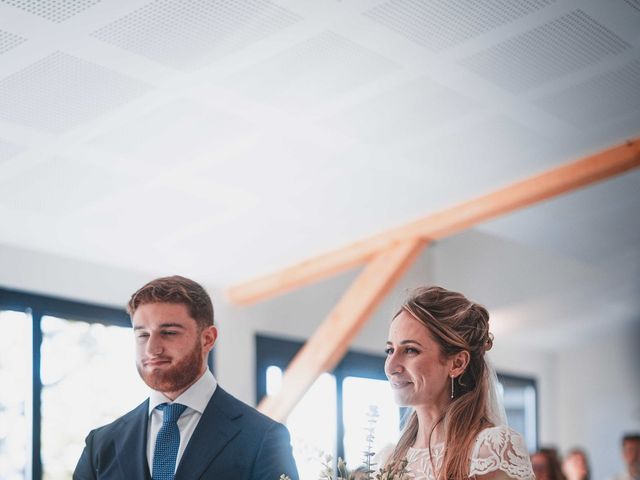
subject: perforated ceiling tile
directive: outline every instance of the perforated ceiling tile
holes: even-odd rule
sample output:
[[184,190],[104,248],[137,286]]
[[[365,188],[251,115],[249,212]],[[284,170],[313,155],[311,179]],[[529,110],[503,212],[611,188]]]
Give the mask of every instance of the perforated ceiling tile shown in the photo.
[[59,23],[64,21],[75,15],[100,2],[102,0],[0,0],[4,3],[21,9],[54,22]]
[[486,50],[464,59],[460,63],[474,72],[508,90],[515,92],[524,91],[595,63],[608,56],[617,54],[631,48],[629,44],[614,33],[582,11],[576,10],[539,27],[505,41]]
[[267,0],[250,0],[236,1],[214,0],[187,1],[179,0],[157,0],[138,9],[126,16],[96,31],[91,35],[106,42],[177,68],[191,68],[200,66],[214,59],[242,48],[302,20],[298,15]]
[[24,172],[21,177],[13,178],[0,182],[0,205],[23,211],[47,215],[60,216],[81,209],[106,197],[126,188],[132,179],[123,175],[117,175],[105,169],[81,161],[62,158],[53,158],[44,163],[41,163]]
[[438,0],[434,1],[414,0],[390,0],[366,12],[366,16],[419,44],[436,51],[456,45],[550,4],[556,0]]
[[143,83],[103,67],[61,52],[56,52],[39,61],[5,78],[0,81],[0,118],[9,121],[52,132],[61,132],[94,118],[144,93],[149,88]]
[[8,51],[22,43],[27,39],[22,37],[6,31],[0,30],[0,54]]
[[24,151],[24,147],[8,142],[4,141],[5,140],[0,139],[0,163],[6,161],[20,153]]
[[536,104],[548,112],[568,122],[581,128],[589,128],[626,114],[640,111],[640,60],[636,60],[620,69],[596,77],[586,82],[538,100]]
[[628,5],[637,10],[640,11],[640,0],[624,0]]
[[240,72],[220,82],[228,88],[240,91],[249,96],[273,102],[278,106],[296,110],[314,106],[330,99],[335,96],[374,80],[398,68],[396,64],[387,58],[333,32],[326,31],[262,63]]

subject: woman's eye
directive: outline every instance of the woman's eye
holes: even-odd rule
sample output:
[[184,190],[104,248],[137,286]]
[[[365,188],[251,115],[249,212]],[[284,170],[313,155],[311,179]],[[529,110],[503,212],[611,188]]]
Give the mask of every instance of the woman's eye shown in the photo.
[[387,347],[384,351],[384,352],[387,356],[392,354],[393,353],[393,349],[389,347]]
[[406,348],[405,352],[411,354],[415,354],[420,353],[415,348],[409,347],[407,348]]

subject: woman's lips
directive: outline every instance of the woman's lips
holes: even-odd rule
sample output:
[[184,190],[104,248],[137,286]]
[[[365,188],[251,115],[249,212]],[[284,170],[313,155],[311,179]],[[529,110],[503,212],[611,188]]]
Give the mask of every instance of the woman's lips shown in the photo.
[[401,389],[406,387],[410,385],[411,383],[412,382],[401,380],[393,380],[395,381],[390,381],[391,387],[394,389]]

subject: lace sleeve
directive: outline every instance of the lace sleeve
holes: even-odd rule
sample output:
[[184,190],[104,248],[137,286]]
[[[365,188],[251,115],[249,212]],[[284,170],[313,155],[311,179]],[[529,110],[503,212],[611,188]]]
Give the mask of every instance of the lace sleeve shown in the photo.
[[500,470],[512,478],[520,480],[535,480],[526,446],[521,434],[503,425],[483,430],[478,436],[471,454],[470,477],[485,475]]

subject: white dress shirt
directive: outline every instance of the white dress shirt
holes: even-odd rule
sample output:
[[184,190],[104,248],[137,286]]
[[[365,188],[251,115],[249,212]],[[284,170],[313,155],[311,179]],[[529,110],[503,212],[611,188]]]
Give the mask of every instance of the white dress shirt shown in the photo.
[[152,474],[153,457],[157,435],[162,425],[163,419],[163,412],[155,408],[162,403],[179,403],[187,407],[182,415],[178,418],[177,424],[180,434],[180,443],[175,465],[177,469],[185,449],[203,413],[217,386],[217,381],[208,368],[201,377],[183,393],[172,402],[159,391],[151,390],[149,398],[149,415],[147,443],[147,459],[150,471]]

